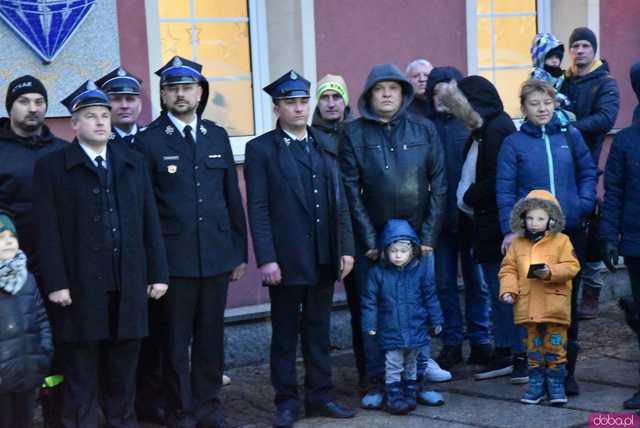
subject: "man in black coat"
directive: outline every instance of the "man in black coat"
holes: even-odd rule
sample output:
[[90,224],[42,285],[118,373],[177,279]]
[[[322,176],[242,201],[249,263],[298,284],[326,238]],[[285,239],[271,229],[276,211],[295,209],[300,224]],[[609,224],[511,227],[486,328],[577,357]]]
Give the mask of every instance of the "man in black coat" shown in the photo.
[[118,143],[125,143],[133,148],[140,148],[135,142],[135,135],[141,130],[137,123],[142,109],[141,88],[142,80],[136,76],[127,71],[124,67],[120,66],[99,79],[95,83],[109,96],[112,112],[112,133],[110,137],[110,141]]
[[32,222],[32,189],[33,171],[36,160],[43,155],[64,147],[66,142],[56,137],[44,123],[48,105],[47,91],[42,82],[33,76],[26,75],[13,80],[9,85],[6,96],[6,107],[9,117],[0,119],[0,191],[0,208],[12,214],[20,237],[21,249],[27,254],[29,270],[38,276],[37,257],[35,253],[35,237]]
[[300,334],[305,364],[305,415],[344,418],[354,417],[355,412],[336,403],[332,395],[329,331],[334,282],[344,278],[352,269],[354,251],[350,220],[336,158],[336,148],[333,142],[306,125],[309,117],[309,82],[292,70],[263,89],[272,96],[275,114],[278,118],[276,129],[253,139],[247,144],[245,168],[249,214],[256,258],[264,285],[269,286],[272,319],[271,378],[275,391],[276,427],[291,427],[298,417],[299,407],[296,371],[296,348]]
[[[598,165],[603,142],[607,134],[614,126],[620,107],[620,95],[616,80],[610,75],[608,62],[596,58],[598,44],[596,36],[588,27],[578,27],[572,32],[569,42],[572,63],[560,91],[566,95],[571,103],[570,107],[578,119],[572,123],[581,133],[592,154],[595,164]],[[574,284],[582,283],[582,300],[579,308],[577,304],[578,286],[572,290],[573,303],[572,314],[582,319],[592,319],[598,317],[599,295],[603,282],[600,272],[603,267],[596,251],[588,250],[597,248],[597,236],[590,236],[585,250],[576,249],[579,256],[583,251],[588,259],[581,261],[581,270],[578,278],[574,279]],[[569,334],[570,338],[577,337],[577,319]],[[572,361],[573,354],[571,341],[568,356]],[[568,367],[574,367],[572,363]]]
[[[345,124],[339,140],[339,158],[347,198],[353,220],[357,249],[355,273],[360,295],[364,292],[367,282],[368,271],[378,257],[379,235],[388,219],[406,219],[419,234],[422,253],[430,259],[439,234],[445,211],[447,189],[444,154],[436,129],[431,121],[407,112],[414,95],[412,85],[397,67],[391,64],[379,64],[371,69],[358,103],[361,117]],[[363,397],[362,406],[366,408],[380,408],[382,404],[384,383],[384,354],[379,351],[376,338],[364,334],[363,341],[366,351],[366,373],[374,387]]]
[[55,304],[51,317],[55,341],[63,355],[64,375],[62,421],[65,427],[98,427],[98,404],[97,399],[99,360],[105,360],[107,385],[103,409],[108,426],[137,427],[134,410],[135,374],[141,338],[147,335],[147,297],[159,298],[167,291],[168,271],[158,215],[143,157],[121,146],[107,145],[110,128],[110,110],[108,97],[92,82],[88,81],[62,102],[72,114],[71,123],[76,135],[73,143],[38,160],[35,167],[34,180],[34,208],[38,252],[43,255],[41,262],[41,278],[49,300]]
[[[159,70],[163,111],[137,139],[144,152],[151,175],[167,249],[171,285],[165,302],[163,335],[166,341],[167,370],[164,374],[168,408],[167,425],[171,427],[189,427],[198,422],[202,428],[226,426],[219,399],[224,365],[224,312],[229,281],[238,280],[246,271],[247,251],[246,225],[234,160],[228,136],[225,129],[201,118],[208,96],[208,82],[201,72],[201,65],[180,57],[175,57]],[[191,343],[191,358],[188,350]]]

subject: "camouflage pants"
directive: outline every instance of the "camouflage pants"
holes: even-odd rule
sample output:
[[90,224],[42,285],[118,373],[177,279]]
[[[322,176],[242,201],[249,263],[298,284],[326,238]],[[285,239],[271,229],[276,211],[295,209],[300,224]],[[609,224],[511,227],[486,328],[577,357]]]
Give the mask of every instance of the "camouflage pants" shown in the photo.
[[526,343],[527,347],[529,368],[544,368],[545,366],[549,368],[555,368],[562,364],[566,363],[567,331],[568,326],[554,323],[526,323],[527,334]]

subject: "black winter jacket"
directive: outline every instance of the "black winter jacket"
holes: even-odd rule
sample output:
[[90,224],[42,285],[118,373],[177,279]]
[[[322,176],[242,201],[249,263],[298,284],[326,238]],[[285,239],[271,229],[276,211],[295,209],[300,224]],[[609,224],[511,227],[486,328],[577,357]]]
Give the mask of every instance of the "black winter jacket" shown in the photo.
[[620,106],[620,96],[617,83],[609,73],[609,67],[607,61],[602,61],[602,65],[584,76],[569,76],[565,79],[560,91],[568,97],[577,119],[573,124],[581,133],[597,165],[604,137],[614,126]]
[[42,135],[30,138],[20,137],[11,130],[9,118],[1,118],[0,123],[0,208],[10,213],[14,219],[22,251],[28,256],[29,270],[37,274],[37,257],[35,253],[35,239],[32,216],[32,187],[33,173],[36,160],[46,154],[64,147],[67,142],[54,136],[46,126],[43,127]]
[[[407,220],[418,233],[422,245],[434,246],[440,230],[445,208],[447,187],[443,150],[434,126],[429,120],[409,114],[406,109],[413,99],[413,89],[402,73],[394,66],[387,64],[374,66],[357,105],[362,117],[346,123],[338,143],[340,164],[354,225],[356,241],[364,251],[378,247],[378,235],[387,221],[393,218]],[[369,103],[371,89],[380,81],[399,81],[403,88],[403,101],[401,107],[389,123],[384,123],[375,113]]]
[[[640,224],[638,220],[640,216],[640,151],[638,147],[640,140],[640,103],[634,110],[632,125],[616,134],[608,159],[604,177],[605,195],[600,228],[601,239],[618,244],[620,253],[625,256],[640,257]],[[631,84],[640,102],[640,63],[636,63],[631,70]]]
[[486,79],[480,76],[470,76],[460,81],[458,86],[467,98],[473,108],[482,118],[484,123],[482,127],[474,131],[465,149],[465,154],[469,149],[474,138],[479,141],[475,183],[470,186],[464,196],[464,202],[474,210],[473,240],[474,256],[478,262],[499,262],[502,258],[500,248],[502,240],[496,198],[496,181],[497,159],[503,140],[517,130],[511,118],[504,110],[502,102],[494,85]]
[[52,338],[46,312],[33,275],[29,274],[25,283],[20,291],[14,296],[0,289],[0,395],[15,392],[25,392],[39,387],[48,372],[53,352]]

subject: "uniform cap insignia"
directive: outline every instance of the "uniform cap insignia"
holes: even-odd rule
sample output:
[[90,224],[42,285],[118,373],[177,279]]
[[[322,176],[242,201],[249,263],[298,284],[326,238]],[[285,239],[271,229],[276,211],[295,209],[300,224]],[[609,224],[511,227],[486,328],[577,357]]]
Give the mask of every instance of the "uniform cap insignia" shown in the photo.
[[123,68],[119,68],[118,72],[117,73],[118,76],[122,77],[126,76],[126,73],[124,69]]
[[179,67],[183,65],[183,64],[180,58],[177,57],[173,59],[172,65],[175,67]]
[[89,81],[87,84],[87,90],[96,90],[97,88],[97,87],[93,81]]
[[294,80],[298,79],[298,75],[293,71],[291,71],[290,76],[291,79]]

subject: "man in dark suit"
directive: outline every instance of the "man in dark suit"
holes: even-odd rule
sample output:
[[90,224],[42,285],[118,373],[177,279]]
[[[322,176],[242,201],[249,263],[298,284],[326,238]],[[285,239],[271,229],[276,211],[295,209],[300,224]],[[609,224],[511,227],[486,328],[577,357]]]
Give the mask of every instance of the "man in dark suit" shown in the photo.
[[120,66],[99,79],[95,83],[109,96],[112,112],[112,132],[109,138],[111,142],[121,143],[125,143],[131,147],[137,148],[138,147],[135,143],[135,136],[141,130],[138,125],[138,121],[142,108],[142,100],[140,95],[142,80],[138,77],[130,73],[121,66]]
[[108,97],[92,81],[88,81],[62,102],[72,114],[71,123],[76,135],[73,143],[38,160],[35,167],[34,180],[34,208],[37,250],[41,255],[41,278],[49,299],[55,305],[51,312],[54,337],[62,354],[64,380],[63,387],[62,424],[66,427],[95,427],[99,425],[97,394],[99,360],[106,360],[107,375],[103,409],[108,426],[137,427],[134,408],[135,374],[141,338],[147,335],[147,297],[159,298],[167,291],[168,273],[165,250],[156,206],[143,157],[123,147],[107,145],[110,128],[110,109]]
[[272,319],[271,376],[275,391],[276,427],[291,427],[297,418],[299,404],[296,375],[296,353],[298,338],[301,334],[306,371],[305,390],[305,415],[344,418],[354,417],[355,411],[335,403],[332,393],[329,332],[334,281],[344,278],[352,269],[354,252],[350,218],[337,165],[335,144],[306,125],[309,117],[309,82],[292,70],[264,89],[273,99],[275,113],[278,119],[276,129],[254,139],[247,144],[245,168],[249,214],[256,258],[264,285],[269,286]]
[[[167,368],[165,376],[168,409],[167,426],[172,427],[190,427],[196,424],[202,428],[226,426],[219,399],[224,363],[224,312],[229,282],[237,280],[245,273],[247,257],[246,225],[234,160],[228,136],[224,129],[200,117],[208,99],[208,82],[201,73],[201,65],[180,57],[175,57],[159,70],[163,112],[137,139],[143,149],[151,174],[167,249],[170,273],[170,288],[165,303],[165,329],[161,332],[166,341]],[[193,343],[189,360],[189,344]]]

